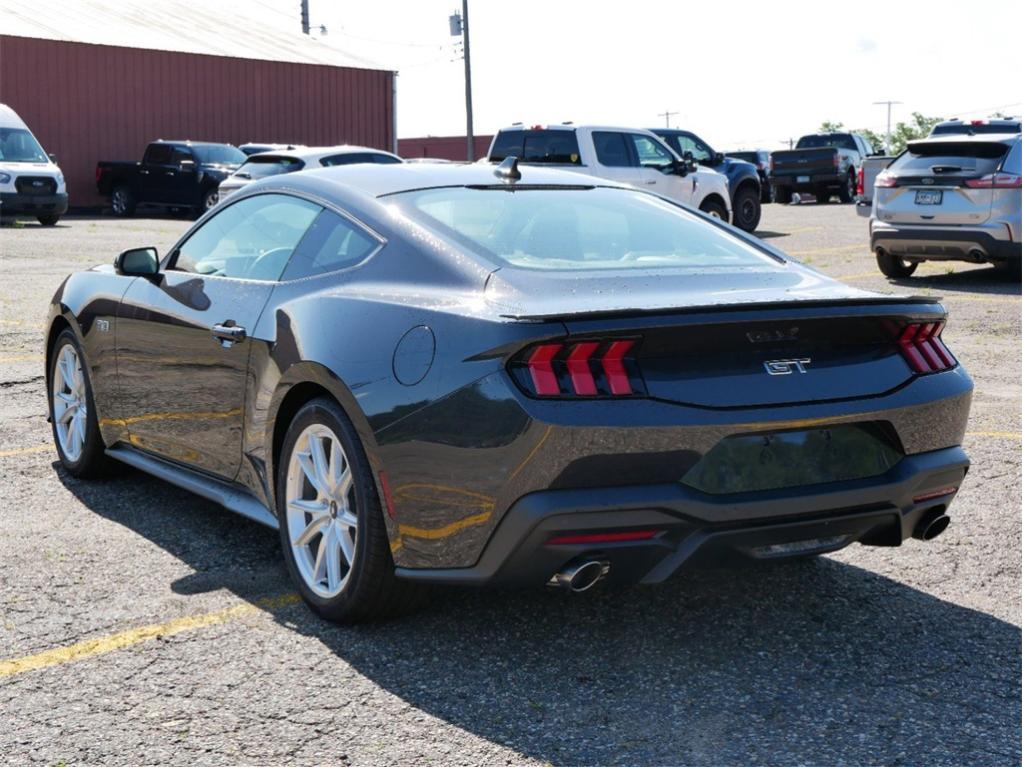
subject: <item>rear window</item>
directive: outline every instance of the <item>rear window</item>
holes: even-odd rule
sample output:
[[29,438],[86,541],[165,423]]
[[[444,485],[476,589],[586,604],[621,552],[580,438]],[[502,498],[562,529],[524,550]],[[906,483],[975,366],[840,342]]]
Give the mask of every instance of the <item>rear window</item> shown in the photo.
[[536,163],[581,165],[579,149],[574,130],[540,130],[534,131],[513,130],[499,132],[488,159],[498,162],[514,155],[524,162]]
[[891,164],[890,169],[904,173],[949,173],[959,175],[984,175],[995,171],[1010,148],[1003,143],[960,142],[942,141],[930,143],[910,143],[907,150]]
[[633,190],[592,187],[555,189],[530,187],[471,188],[459,187],[406,192],[390,196],[385,200],[396,205],[399,211],[432,231],[462,244],[496,264],[535,270],[618,270],[758,266],[775,263],[774,259],[681,208],[652,195]]
[[800,138],[795,147],[799,149],[810,148],[838,147],[843,149],[857,150],[854,138],[848,134],[822,134],[820,135],[811,135]]
[[231,145],[211,144],[206,145],[193,145],[192,149],[202,163],[215,164],[239,165],[245,162],[247,157],[242,151]]
[[730,158],[742,160],[754,163],[759,163],[759,158],[757,153],[753,151],[741,151],[739,152],[724,152],[725,156]]
[[298,171],[304,167],[304,162],[297,158],[276,156],[255,156],[249,158],[237,172],[237,176],[256,179]]
[[1022,133],[1022,124],[1016,123],[988,124],[959,124],[939,125],[933,128],[930,135],[945,135],[954,134],[961,135],[966,134],[979,135],[1013,133]]

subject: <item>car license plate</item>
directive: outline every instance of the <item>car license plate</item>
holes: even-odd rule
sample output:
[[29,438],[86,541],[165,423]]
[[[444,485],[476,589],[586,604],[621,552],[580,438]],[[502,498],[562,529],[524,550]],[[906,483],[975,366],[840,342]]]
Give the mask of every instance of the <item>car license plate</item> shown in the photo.
[[942,201],[943,190],[917,190],[915,194],[915,204],[920,205],[940,205]]
[[811,177],[807,176],[797,176],[796,178],[796,182],[799,183],[809,183]]

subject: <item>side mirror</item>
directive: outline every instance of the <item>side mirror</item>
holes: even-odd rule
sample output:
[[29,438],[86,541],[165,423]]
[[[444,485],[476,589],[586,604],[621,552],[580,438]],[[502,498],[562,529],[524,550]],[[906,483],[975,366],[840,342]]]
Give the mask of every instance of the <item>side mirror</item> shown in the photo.
[[681,177],[685,177],[690,171],[690,164],[685,160],[675,160],[671,166],[671,172]]
[[725,158],[724,154],[720,152],[714,152],[712,156],[712,164],[715,166],[721,165],[724,162]]
[[158,251],[154,246],[125,250],[114,259],[114,266],[117,273],[126,276],[152,276],[158,273],[159,266]]
[[54,165],[58,164],[57,161],[57,156],[53,153],[48,153],[48,158]]

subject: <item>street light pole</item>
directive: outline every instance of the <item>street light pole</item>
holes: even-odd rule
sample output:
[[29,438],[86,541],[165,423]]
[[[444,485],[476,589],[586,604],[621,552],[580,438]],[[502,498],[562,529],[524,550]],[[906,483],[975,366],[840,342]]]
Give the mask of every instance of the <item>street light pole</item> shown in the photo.
[[472,96],[471,79],[470,44],[468,6],[468,0],[462,0],[462,23],[465,81],[466,124],[467,142],[467,158],[469,162],[474,161],[474,142]]
[[669,111],[669,110],[662,113],[658,113],[658,116],[664,117],[666,122],[666,127],[670,129],[670,118],[680,113],[676,111]]
[[885,148],[889,153],[891,145],[891,111],[892,105],[899,104],[903,102],[890,100],[886,101],[877,101],[872,103],[875,105],[887,105],[887,121],[886,140],[885,138],[886,146]]

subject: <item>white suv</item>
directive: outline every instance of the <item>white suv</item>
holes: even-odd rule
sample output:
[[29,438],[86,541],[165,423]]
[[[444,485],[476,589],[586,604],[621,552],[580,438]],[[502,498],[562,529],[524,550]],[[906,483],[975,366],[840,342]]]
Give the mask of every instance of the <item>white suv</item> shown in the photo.
[[515,156],[522,163],[562,166],[568,170],[635,186],[692,206],[714,217],[730,221],[728,181],[725,175],[706,168],[695,169],[692,163],[683,160],[655,134],[645,129],[562,124],[558,125],[525,127],[518,124],[501,130],[493,138],[488,156],[490,162],[501,162],[509,156]]
[[876,178],[870,222],[870,243],[881,271],[889,277],[908,277],[923,260],[955,260],[979,263],[988,262],[1017,269],[1022,259],[1022,134],[988,134],[984,135],[942,135],[913,142]]

